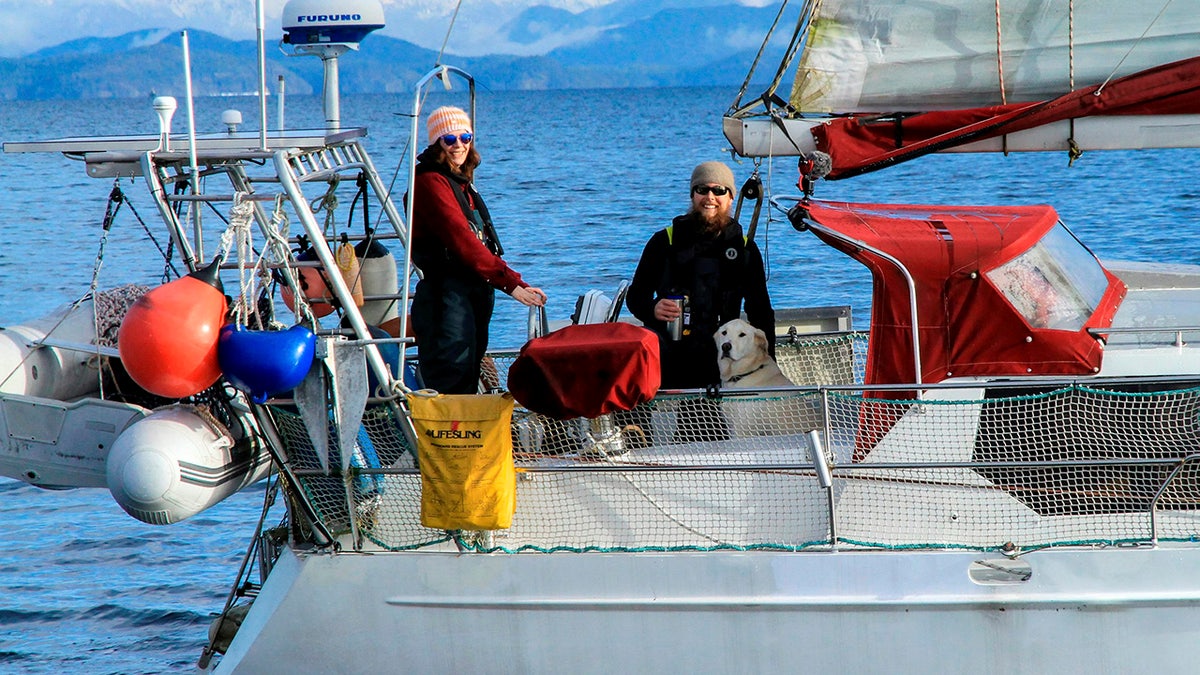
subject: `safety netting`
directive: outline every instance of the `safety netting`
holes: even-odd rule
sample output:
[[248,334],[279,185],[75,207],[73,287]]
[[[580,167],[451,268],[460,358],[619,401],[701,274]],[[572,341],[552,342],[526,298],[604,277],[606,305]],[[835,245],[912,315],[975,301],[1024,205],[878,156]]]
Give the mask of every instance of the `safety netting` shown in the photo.
[[[484,533],[434,531],[420,525],[421,477],[395,412],[384,405],[369,407],[349,457],[350,470],[339,474],[340,454],[331,450],[332,471],[324,475],[303,423],[294,410],[272,410],[303,492],[331,532],[357,535],[358,545],[400,550],[436,546],[455,538],[460,547],[499,552],[548,552],[868,548],[877,549],[953,548],[1003,550],[1070,545],[1107,545],[1200,538],[1200,389],[1182,385],[1175,388],[1052,386],[1021,390],[937,387],[922,399],[865,397],[861,383],[864,336],[844,335],[782,340],[777,349],[780,366],[798,386],[788,390],[665,393],[630,411],[560,422],[518,408],[513,417],[512,435],[517,472],[517,507],[511,528]],[[513,355],[496,355],[499,372]]]

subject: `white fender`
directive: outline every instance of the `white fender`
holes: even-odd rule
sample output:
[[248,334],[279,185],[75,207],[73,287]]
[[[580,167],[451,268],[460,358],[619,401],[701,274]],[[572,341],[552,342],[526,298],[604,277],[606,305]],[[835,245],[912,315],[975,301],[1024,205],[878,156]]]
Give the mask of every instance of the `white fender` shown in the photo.
[[[377,241],[371,241],[368,246],[366,240],[356,247],[356,254],[359,259],[363,296],[396,295],[398,287],[398,273],[395,258],[387,248]],[[393,299],[367,301],[362,304],[361,311],[364,320],[368,325],[379,326],[387,322],[398,318],[398,300]]]
[[264,478],[270,467],[269,457],[259,448],[241,447],[235,443],[229,432],[214,421],[207,420],[192,406],[177,405],[159,409],[130,426],[118,436],[109,453],[106,465],[107,486],[116,502],[133,517],[150,524],[169,524],[181,521],[218,503],[238,491]]
[[95,355],[84,350],[47,345],[37,346],[38,342],[50,336],[55,344],[71,344],[83,347],[94,342],[93,303],[90,299],[74,307],[67,305],[59,308],[50,314],[24,324],[0,329],[0,393],[17,394],[65,401],[92,393],[99,389],[98,371],[88,361]]

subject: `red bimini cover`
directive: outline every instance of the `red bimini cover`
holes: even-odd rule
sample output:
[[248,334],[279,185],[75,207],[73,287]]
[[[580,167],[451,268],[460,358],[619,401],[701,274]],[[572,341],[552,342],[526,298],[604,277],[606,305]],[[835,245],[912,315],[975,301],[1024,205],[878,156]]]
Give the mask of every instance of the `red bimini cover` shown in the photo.
[[[934,383],[953,376],[1094,374],[1100,366],[1104,346],[1087,329],[1108,327],[1125,293],[1125,285],[1102,265],[1058,223],[1057,213],[1050,206],[945,206],[885,205],[814,202],[808,208],[809,218],[838,236],[815,226],[816,236],[867,266],[873,274],[873,302],[865,384],[908,384],[916,381],[909,285],[900,269],[883,255],[858,245],[864,244],[901,263],[913,279],[917,307],[922,383]],[[1002,273],[988,274],[1025,254],[1053,230],[1077,249],[1076,260],[1092,271],[1095,302],[1069,329],[1042,323],[1020,310],[997,283]]]
[[515,399],[527,409],[556,419],[591,418],[610,412],[630,409],[653,398],[662,383],[658,338],[650,331],[630,324],[615,322],[568,326],[527,343],[509,370],[508,386]]

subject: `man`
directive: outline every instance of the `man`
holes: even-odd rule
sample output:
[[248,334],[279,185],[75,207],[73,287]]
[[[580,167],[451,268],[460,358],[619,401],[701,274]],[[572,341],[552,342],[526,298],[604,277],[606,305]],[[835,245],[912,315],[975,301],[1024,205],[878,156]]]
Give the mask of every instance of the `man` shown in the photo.
[[[685,214],[674,218],[670,227],[655,233],[646,244],[629,289],[626,302],[630,312],[660,336],[663,388],[701,388],[720,383],[714,334],[720,325],[741,315],[743,304],[749,322],[767,334],[770,352],[774,354],[775,319],[766,284],[763,260],[756,243],[745,240],[741,225],[730,217],[735,191],[732,171],[722,162],[709,161],[696,166],[690,180],[691,209]],[[682,317],[683,325],[679,339],[673,339],[667,323]]]

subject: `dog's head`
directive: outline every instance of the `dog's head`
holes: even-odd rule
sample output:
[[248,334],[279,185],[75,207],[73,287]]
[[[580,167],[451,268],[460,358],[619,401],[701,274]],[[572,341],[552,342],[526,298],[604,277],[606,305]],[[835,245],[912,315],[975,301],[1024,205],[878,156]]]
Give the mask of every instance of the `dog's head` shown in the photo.
[[740,319],[734,319],[721,326],[714,334],[714,338],[718,352],[718,358],[723,370],[731,362],[736,363],[740,361],[756,361],[767,354],[768,345],[766,335],[763,331]]

